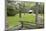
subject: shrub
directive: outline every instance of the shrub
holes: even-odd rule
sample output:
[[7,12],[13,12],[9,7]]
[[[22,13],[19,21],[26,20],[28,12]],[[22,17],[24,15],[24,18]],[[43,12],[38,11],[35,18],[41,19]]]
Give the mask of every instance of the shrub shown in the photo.
[[7,10],[7,16],[14,16],[18,13],[17,12],[16,8],[12,5],[8,5]]

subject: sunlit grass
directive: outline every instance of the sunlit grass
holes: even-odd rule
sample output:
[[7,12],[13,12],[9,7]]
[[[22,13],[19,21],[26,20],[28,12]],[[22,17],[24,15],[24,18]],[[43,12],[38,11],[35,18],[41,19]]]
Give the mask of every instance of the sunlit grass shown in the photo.
[[[20,21],[19,15],[18,14],[14,16],[8,16],[8,20],[9,28],[11,26],[15,26],[20,24],[19,20]],[[24,15],[23,13],[21,14],[22,18],[21,17],[22,21],[25,21],[35,23],[35,16],[34,16],[31,14],[26,14]]]

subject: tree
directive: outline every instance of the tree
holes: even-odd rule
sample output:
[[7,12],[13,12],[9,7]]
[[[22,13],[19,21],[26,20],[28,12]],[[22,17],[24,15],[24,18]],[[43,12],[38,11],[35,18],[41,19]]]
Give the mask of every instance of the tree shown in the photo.
[[10,16],[14,16],[18,13],[17,12],[16,8],[14,4],[8,3],[7,8],[7,15]]
[[[39,8],[38,13],[40,14],[44,14],[44,3],[40,3],[38,6],[38,10]],[[35,14],[36,12],[36,5],[30,8],[34,11]]]

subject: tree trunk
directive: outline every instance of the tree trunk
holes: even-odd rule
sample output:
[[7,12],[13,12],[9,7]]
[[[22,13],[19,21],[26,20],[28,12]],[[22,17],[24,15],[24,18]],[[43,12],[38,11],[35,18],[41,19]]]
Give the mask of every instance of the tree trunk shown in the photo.
[[19,16],[21,19],[21,9],[19,12]]

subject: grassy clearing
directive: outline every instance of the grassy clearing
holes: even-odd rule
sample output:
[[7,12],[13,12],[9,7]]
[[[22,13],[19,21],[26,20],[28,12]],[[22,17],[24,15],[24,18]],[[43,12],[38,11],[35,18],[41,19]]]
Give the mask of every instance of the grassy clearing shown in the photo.
[[26,21],[28,21],[34,23],[35,21],[35,17],[31,14],[26,14],[28,15],[23,15],[23,19]]
[[[11,26],[15,26],[21,23],[19,22],[20,20],[18,13],[16,16],[9,16],[8,19],[9,28]],[[23,17],[21,19],[24,21],[35,23],[35,17],[31,14],[24,14],[26,15],[22,14],[21,16]]]
[[9,28],[11,26],[15,26],[19,24],[18,20],[19,22],[19,16],[9,16],[8,18],[8,22]]

